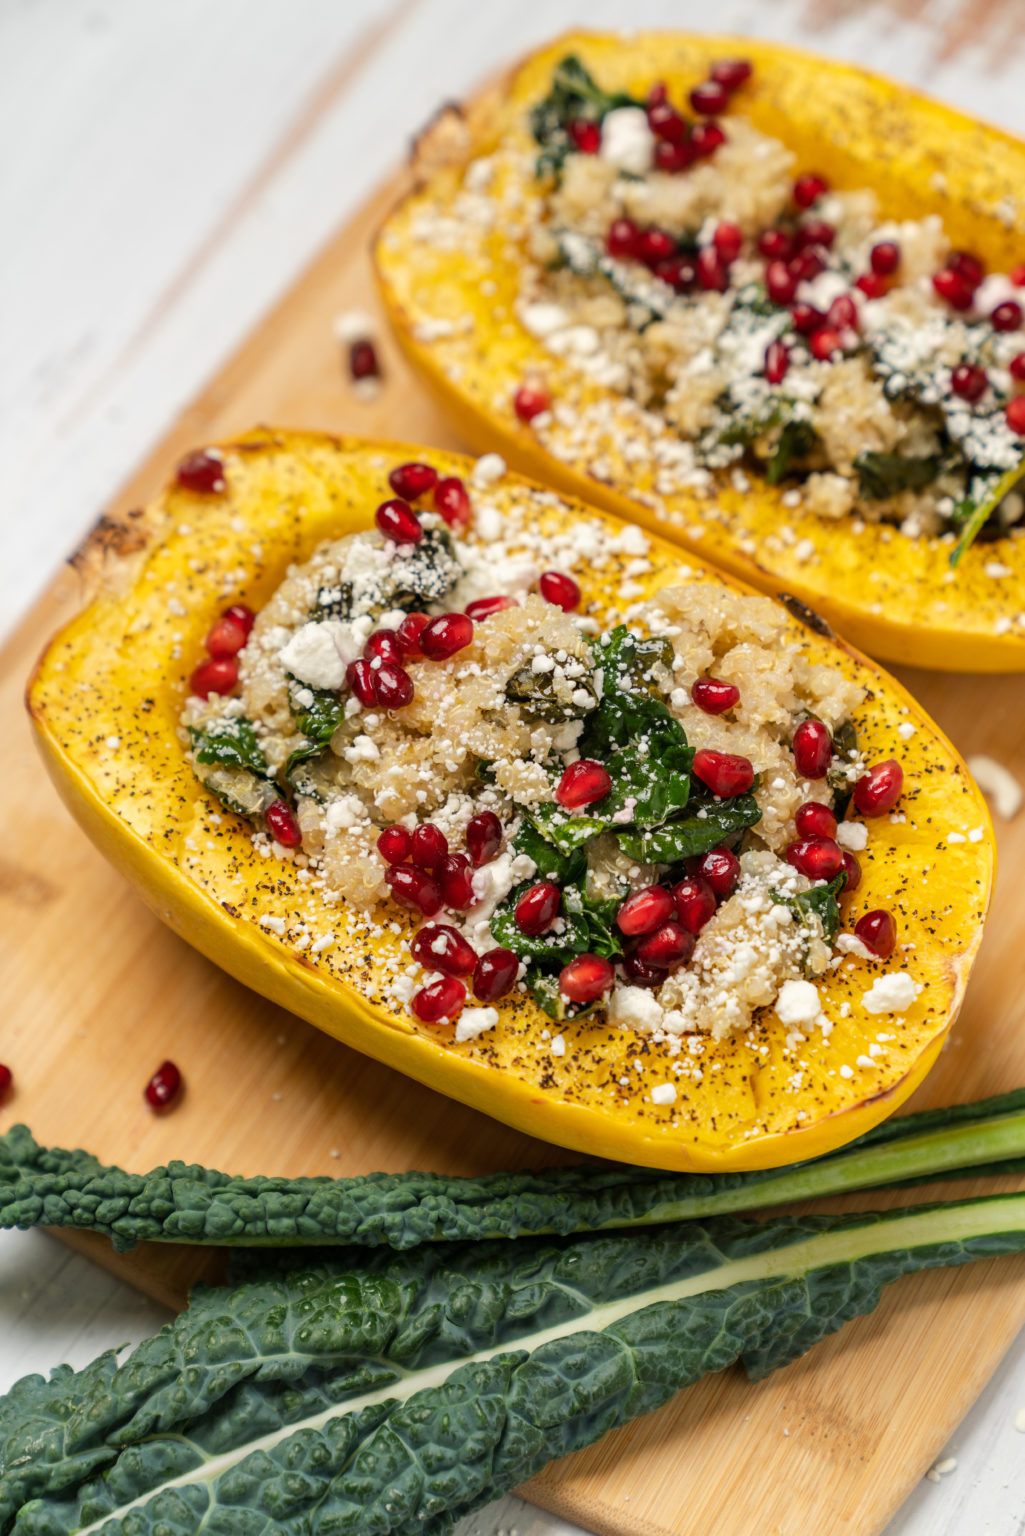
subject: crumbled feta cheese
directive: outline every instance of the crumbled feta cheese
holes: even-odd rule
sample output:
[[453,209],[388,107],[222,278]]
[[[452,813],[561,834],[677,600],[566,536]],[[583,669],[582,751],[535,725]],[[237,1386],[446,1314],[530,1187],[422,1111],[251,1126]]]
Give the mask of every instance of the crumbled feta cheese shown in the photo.
[[460,1014],[455,1029],[455,1040],[459,1042],[475,1039],[498,1023],[499,1017],[498,1011],[493,1007],[476,1007],[474,1008],[464,1008]]
[[854,852],[863,851],[867,845],[868,837],[868,827],[862,822],[842,821],[837,827],[836,840],[840,846]]
[[506,461],[497,453],[491,452],[483,455],[476,460],[471,475],[472,484],[487,486],[491,485],[503,478],[507,471]]
[[642,1031],[654,1030],[662,1023],[663,1009],[651,992],[644,988],[625,986],[617,986],[611,997],[608,1010],[609,1020],[614,1024],[629,1026]]
[[784,982],[776,999],[775,1011],[783,1024],[813,1024],[821,1012],[821,1003],[817,988],[811,983],[805,980],[788,979]]
[[646,112],[641,107],[621,107],[608,112],[602,120],[601,133],[600,157],[620,170],[636,175],[642,175],[651,167],[655,138],[648,124]]
[[560,1033],[551,1039],[550,1050],[552,1055],[559,1057],[564,1056],[566,1048],[564,1036]]
[[279,658],[283,666],[301,682],[317,689],[339,690],[344,682],[347,663],[355,658],[354,654],[343,657],[343,626],[337,619],[303,624],[280,650]]
[[871,1013],[900,1013],[912,1005],[916,995],[916,988],[912,977],[906,972],[892,972],[877,977],[870,988],[863,996],[864,1007]]
[[967,764],[969,771],[982,791],[992,798],[994,809],[1002,819],[1011,820],[1021,808],[1023,797],[1022,786],[1012,773],[1003,765],[991,757],[982,754],[968,757]]
[[677,1091],[674,1083],[662,1083],[653,1086],[650,1093],[651,1102],[660,1105],[669,1105],[675,1102],[677,1095]]

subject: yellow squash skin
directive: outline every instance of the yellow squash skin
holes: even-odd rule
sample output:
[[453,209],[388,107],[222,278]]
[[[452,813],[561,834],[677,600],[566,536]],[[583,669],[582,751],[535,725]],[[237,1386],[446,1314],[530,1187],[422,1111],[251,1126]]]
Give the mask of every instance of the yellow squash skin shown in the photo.
[[[554,1057],[542,1032],[550,1023],[526,997],[504,1000],[499,1025],[470,1043],[455,1044],[452,1027],[429,1029],[381,998],[379,971],[365,957],[399,956],[399,942],[388,930],[369,936],[358,913],[324,903],[291,863],[259,856],[247,825],[227,812],[196,781],[176,733],[189,675],[203,655],[203,636],[228,601],[264,605],[293,561],[305,559],[319,542],[369,525],[391,467],[410,458],[425,459],[445,474],[470,474],[466,459],[423,448],[264,430],[224,448],[227,492],[205,498],[172,486],[148,511],[123,526],[102,525],[83,555],[97,570],[93,600],[49,645],[30,685],[28,700],[46,765],[66,803],[91,838],[175,931],[236,978],[353,1047],[528,1133],[586,1153],[671,1169],[727,1170],[778,1165],[822,1153],[870,1128],[903,1102],[930,1069],[959,1007],[988,904],[994,861],[992,834],[983,800],[952,747],[901,686],[839,641],[789,617],[787,640],[855,677],[871,692],[855,719],[869,762],[897,754],[907,776],[899,821],[871,821],[862,886],[845,905],[844,927],[875,906],[893,908],[921,992],[903,1019],[866,1014],[861,1000],[874,975],[900,966],[845,962],[820,985],[824,1006],[837,1025],[783,1059],[783,1029],[773,1015],[759,1018],[748,1036],[709,1046],[700,1084],[681,1077],[674,1106],[653,1105],[650,1087],[671,1077],[670,1062],[643,1036],[608,1027],[603,1014],[564,1024],[565,1056]],[[486,495],[497,509],[531,498],[542,523],[590,517],[617,522],[507,474]],[[653,538],[646,592],[682,578],[737,586],[723,576],[681,565],[679,548]],[[597,574],[579,571],[585,602],[601,621],[619,583],[616,563]],[[299,923],[312,935],[335,934],[334,945],[315,955],[298,946]],[[945,832],[979,827],[981,840],[946,845]],[[857,1064],[879,1032],[890,1036],[870,1067]],[[406,915],[392,907],[384,914],[410,928]],[[907,742],[896,733],[901,721],[915,727]]]
[[[472,102],[458,121],[452,113],[425,136],[415,169],[418,185],[382,227],[374,252],[380,293],[403,352],[462,437],[479,450],[496,449],[514,468],[654,529],[762,591],[794,593],[866,652],[906,664],[956,671],[1025,671],[1025,535],[970,547],[952,576],[947,541],[905,538],[896,528],[869,523],[855,533],[852,518],[831,522],[780,502],[785,490],[756,479],[741,495],[724,475],[712,502],[692,491],[661,489],[655,464],[678,441],[670,428],[550,353],[514,319],[525,206],[541,197],[531,170],[536,150],[526,125],[526,109],[549,91],[553,66],[568,53],[576,53],[603,87],[643,95],[656,78],[667,81],[672,101],[681,101],[715,58],[741,55],[754,61],[754,78],[735,95],[733,108],[795,151],[797,169],[819,169],[838,189],[875,188],[884,217],[940,215],[954,246],[976,250],[993,270],[1006,271],[1025,257],[1025,144],[887,79],[794,49],[737,38],[670,33],[567,35],[534,54],[497,89]],[[544,379],[555,404],[588,421],[587,431],[524,426],[512,410],[513,393],[526,377]],[[458,207],[465,164],[499,147],[509,147],[489,190],[474,194],[476,215],[467,221]],[[494,222],[479,216],[482,197],[495,203]],[[793,531],[785,544],[776,536],[784,525]],[[628,460],[620,449],[624,436],[633,447]]]

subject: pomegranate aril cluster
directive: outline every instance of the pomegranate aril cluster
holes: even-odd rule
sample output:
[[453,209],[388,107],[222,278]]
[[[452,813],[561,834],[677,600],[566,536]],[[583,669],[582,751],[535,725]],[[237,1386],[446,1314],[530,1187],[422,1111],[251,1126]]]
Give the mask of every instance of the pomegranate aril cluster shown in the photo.
[[200,664],[191,675],[189,685],[192,694],[205,699],[213,695],[228,695],[238,686],[239,674],[238,654],[244,649],[255,621],[255,614],[245,605],[233,604],[222,613],[208,632],[204,643],[210,659]]

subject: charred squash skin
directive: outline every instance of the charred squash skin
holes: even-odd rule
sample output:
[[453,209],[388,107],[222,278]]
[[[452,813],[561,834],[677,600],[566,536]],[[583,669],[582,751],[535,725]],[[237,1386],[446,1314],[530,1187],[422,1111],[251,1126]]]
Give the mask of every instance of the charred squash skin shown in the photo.
[[[628,426],[641,451],[625,459],[613,430],[600,431],[554,455],[513,412],[513,394],[526,377],[542,378],[554,402],[577,410],[622,400],[551,354],[514,319],[519,248],[501,220],[469,253],[429,237],[425,223],[450,211],[468,161],[491,152],[501,140],[530,158],[537,152],[526,126],[526,110],[549,90],[554,65],[567,54],[576,54],[604,88],[642,96],[655,79],[665,80],[676,103],[706,74],[712,59],[741,55],[753,61],[754,77],[735,96],[732,109],[795,151],[798,170],[820,170],[837,189],[876,188],[882,215],[906,219],[939,214],[954,245],[979,252],[991,270],[1006,271],[1025,254],[1025,144],[887,79],[801,51],[741,38],[668,34],[568,34],[527,59],[505,82],[427,132],[413,169],[417,185],[386,222],[375,245],[375,264],[382,299],[402,351],[461,436],[477,449],[499,450],[513,467],[654,530],[770,595],[783,588],[816,609],[857,646],[886,660],[951,671],[1012,672],[1025,668],[1025,537],[972,545],[951,574],[949,541],[905,538],[896,528],[846,518],[834,523],[780,502],[785,490],[757,479],[741,494],[724,475],[712,501],[688,490],[660,494],[653,469],[658,439],[674,441],[671,428]],[[786,544],[765,541],[785,524],[793,532]],[[542,196],[535,183],[526,196]]]
[[[731,1170],[785,1164],[822,1153],[862,1133],[891,1113],[926,1076],[959,1009],[989,899],[995,852],[985,804],[951,745],[901,687],[808,616],[787,618],[787,640],[856,679],[870,691],[855,720],[868,762],[897,754],[906,772],[901,821],[871,821],[862,885],[844,904],[844,929],[875,906],[894,909],[920,994],[903,1019],[868,1014],[861,1001],[874,976],[901,964],[844,963],[820,982],[820,995],[836,1026],[828,1040],[815,1031],[798,1059],[782,1057],[784,1030],[771,1014],[748,1035],[707,1049],[700,1084],[681,1076],[674,1106],[652,1104],[651,1086],[673,1078],[670,1060],[643,1036],[610,1028],[601,1014],[562,1025],[566,1055],[554,1058],[542,1032],[550,1023],[525,996],[503,1000],[499,1025],[472,1042],[454,1044],[452,1028],[430,1029],[384,998],[375,961],[399,942],[388,933],[368,937],[351,913],[308,890],[292,864],[258,855],[249,825],[225,811],[197,782],[175,730],[208,627],[228,601],[264,605],[293,561],[305,559],[322,540],[368,526],[395,464],[422,458],[446,474],[470,475],[469,461],[431,449],[263,430],[223,448],[227,490],[203,497],[173,486],[130,525],[101,526],[80,559],[93,593],[85,608],[51,641],[29,686],[28,702],[47,769],[80,825],[161,918],[198,950],[247,985],[353,1047],[530,1134],[593,1155],[670,1169]],[[574,504],[551,507],[551,495],[509,474],[486,492],[495,507],[537,495],[538,518],[609,517]],[[739,585],[707,570],[681,570],[679,549],[654,538],[648,591],[682,578]],[[618,586],[615,567],[596,574],[576,572],[597,618]],[[300,919],[313,934],[335,934],[333,946],[314,954],[295,937]],[[891,1037],[870,1068],[856,1064],[881,1030]],[[981,840],[946,845],[946,830],[983,828]],[[901,721],[915,727],[907,742],[896,733]]]

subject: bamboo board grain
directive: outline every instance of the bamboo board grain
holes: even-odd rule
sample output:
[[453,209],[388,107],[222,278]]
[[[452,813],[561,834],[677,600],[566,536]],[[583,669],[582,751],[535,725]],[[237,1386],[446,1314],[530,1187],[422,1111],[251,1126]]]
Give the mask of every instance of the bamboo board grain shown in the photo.
[[[241,1173],[343,1173],[421,1167],[462,1173],[567,1161],[570,1155],[527,1138],[349,1051],[232,982],[158,923],[73,825],[38,767],[21,701],[25,679],[46,636],[75,609],[79,579],[66,568],[0,656],[0,727],[7,750],[0,883],[2,913],[0,1057],[15,1069],[18,1091],[0,1110],[0,1128],[21,1118],[44,1140],[81,1145],[135,1170],[178,1156]],[[548,1469],[522,1490],[528,1498],[605,1536],[805,1536],[809,1529],[866,1536],[880,1530],[945,1442],[1025,1320],[1025,1261],[1012,1260],[920,1276],[891,1290],[878,1310],[757,1388],[733,1370],[688,1390],[667,1407]],[[110,509],[123,512],[154,492],[184,448],[265,421],[458,445],[383,338],[386,386],[374,404],[356,401],[345,381],[331,320],[348,307],[375,308],[365,251],[370,233],[401,188],[399,177],[348,224],[187,411]],[[915,1107],[967,1099],[1025,1082],[1025,1016],[1020,949],[1025,899],[1014,872],[1025,858],[1025,815],[998,828],[1004,874],[962,1019]],[[1025,778],[1025,680],[902,674],[964,752],[989,752]],[[74,1244],[157,1298],[179,1305],[189,1279],[218,1270],[218,1255],[150,1246],[119,1259],[103,1244],[78,1238]],[[189,1088],[179,1109],[159,1119],[144,1109],[140,1087],[168,1054],[182,1066]],[[845,1206],[897,1203],[864,1197]]]

